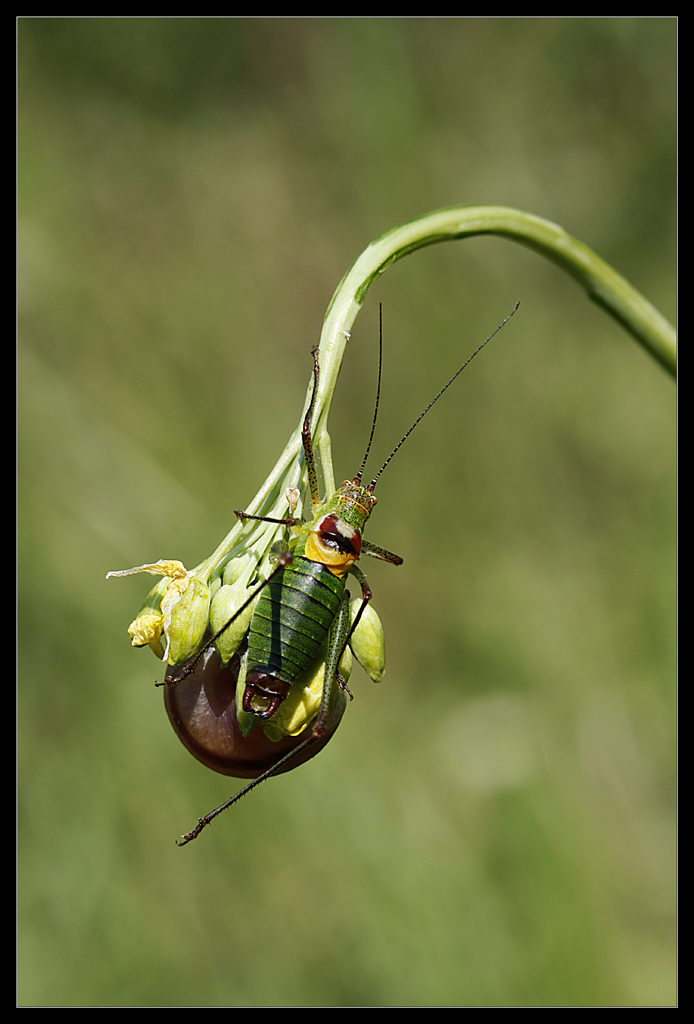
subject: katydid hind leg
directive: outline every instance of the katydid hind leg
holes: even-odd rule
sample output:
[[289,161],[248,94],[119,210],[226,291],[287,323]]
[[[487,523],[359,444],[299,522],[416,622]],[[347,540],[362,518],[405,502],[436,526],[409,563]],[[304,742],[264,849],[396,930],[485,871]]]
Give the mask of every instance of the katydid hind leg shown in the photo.
[[272,766],[261,775],[254,779],[221,805],[208,814],[198,820],[198,824],[191,832],[184,835],[181,840],[177,842],[177,846],[182,847],[199,836],[203,829],[222,813],[233,806],[243,797],[262,783],[276,774],[285,766],[309,747],[318,738],[311,734],[302,743],[279,759],[276,764]]

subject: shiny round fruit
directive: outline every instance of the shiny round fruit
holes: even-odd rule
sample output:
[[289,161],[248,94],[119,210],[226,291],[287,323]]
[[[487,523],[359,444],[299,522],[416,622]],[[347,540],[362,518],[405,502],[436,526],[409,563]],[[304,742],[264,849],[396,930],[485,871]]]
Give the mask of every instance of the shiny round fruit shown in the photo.
[[[261,719],[248,736],[243,736],[237,719],[235,695],[240,660],[237,654],[223,667],[218,653],[212,648],[202,656],[194,671],[170,685],[164,686],[165,707],[172,725],[180,740],[192,755],[209,768],[224,775],[248,779],[256,778],[273,766],[280,758],[308,737],[311,725],[297,736],[286,736],[277,743],[266,738]],[[329,740],[339,724],[346,705],[345,694],[341,691],[331,711],[326,732],[277,773],[288,771],[316,755]],[[168,682],[176,679],[177,669],[169,666],[166,678]]]

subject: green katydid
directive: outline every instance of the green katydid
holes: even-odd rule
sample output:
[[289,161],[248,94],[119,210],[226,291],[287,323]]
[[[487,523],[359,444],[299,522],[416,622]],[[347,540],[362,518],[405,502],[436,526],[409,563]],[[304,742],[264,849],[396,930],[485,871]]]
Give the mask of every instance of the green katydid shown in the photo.
[[[315,348],[312,396],[303,424],[302,441],[310,492],[312,519],[306,523],[296,518],[273,519],[237,511],[238,518],[260,520],[285,526],[293,535],[272,573],[251,591],[245,601],[185,665],[167,669],[165,695],[168,714],[181,740],[199,760],[223,774],[253,779],[227,801],[199,820],[197,826],[177,844],[182,846],[194,839],[216,817],[270,776],[292,769],[321,750],[341,720],[349,691],[340,670],[348,646],[376,682],[383,674],[382,640],[370,643],[368,631],[379,633],[381,624],[368,611],[372,593],[356,561],[364,553],[399,566],[403,559],[363,539],[364,528],[377,501],[373,493],[379,478],[405,440],[457,377],[516,311],[517,307],[465,362],[412,424],[368,486],[361,482],[375,431],[380,391],[381,359],[377,397],[370,437],[359,473],[321,502],[312,443],[311,420],[320,372]],[[272,724],[283,715],[285,702],[294,695],[298,681],[314,670],[317,662],[321,663],[319,708],[290,732],[283,728],[273,735]],[[233,650],[225,649],[229,665],[221,667],[215,651],[238,622]],[[361,598],[351,602],[346,585],[350,574],[360,584]],[[258,720],[268,723],[264,731],[251,729]]]

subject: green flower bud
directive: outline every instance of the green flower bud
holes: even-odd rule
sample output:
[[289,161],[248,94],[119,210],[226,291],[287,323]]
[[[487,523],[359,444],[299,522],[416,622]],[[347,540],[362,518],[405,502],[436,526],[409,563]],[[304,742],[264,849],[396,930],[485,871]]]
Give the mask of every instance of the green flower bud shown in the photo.
[[165,627],[169,643],[167,654],[168,663],[175,666],[184,663],[196,652],[208,626],[210,602],[210,587],[197,577],[193,577],[179,599],[171,608],[169,624]]
[[[218,633],[239,609],[248,598],[251,592],[242,580],[234,584],[221,586],[211,601],[209,618],[212,635]],[[232,622],[217,639],[215,645],[223,664],[226,665],[237,650],[249,627],[254,605],[249,605],[247,609]]]
[[223,580],[223,585],[232,585],[243,575],[248,575],[249,567],[256,565],[255,560],[247,557],[238,557],[229,560],[224,569]]
[[[350,638],[349,645],[358,661],[373,681],[377,683],[382,680],[385,670],[385,648],[383,628],[379,616],[369,602],[365,608],[353,633]],[[354,599],[351,603],[352,623],[354,621],[362,604],[361,599]]]

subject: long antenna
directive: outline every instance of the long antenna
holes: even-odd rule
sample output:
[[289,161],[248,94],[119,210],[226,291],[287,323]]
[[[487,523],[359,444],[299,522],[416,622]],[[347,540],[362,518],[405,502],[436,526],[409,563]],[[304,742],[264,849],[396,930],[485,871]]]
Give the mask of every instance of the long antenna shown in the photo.
[[381,475],[401,446],[419,423],[443,394],[486,345],[501,329],[515,313],[519,307],[519,301],[514,309],[466,361],[423,411],[401,439],[374,478],[368,486],[368,490],[372,492]]
[[377,392],[373,420],[369,439],[361,467],[355,479],[356,482],[361,482],[361,480],[370,451],[375,431],[379,407],[381,383],[382,359],[382,337],[383,333],[382,326],[382,304],[379,304],[379,352],[378,371]]

